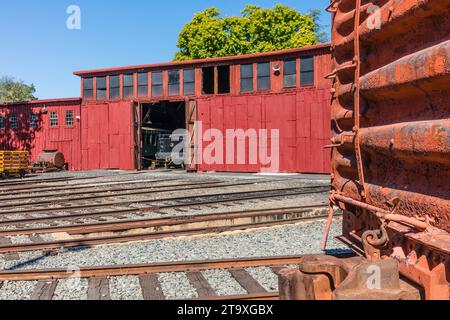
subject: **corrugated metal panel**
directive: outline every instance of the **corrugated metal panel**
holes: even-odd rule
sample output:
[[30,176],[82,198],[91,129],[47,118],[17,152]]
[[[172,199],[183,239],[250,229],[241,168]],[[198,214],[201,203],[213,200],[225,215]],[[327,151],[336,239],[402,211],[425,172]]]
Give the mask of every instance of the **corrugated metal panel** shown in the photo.
[[[279,172],[324,173],[328,173],[330,169],[330,152],[323,147],[329,143],[330,136],[329,129],[330,118],[329,103],[329,89],[305,89],[279,94],[252,94],[236,97],[211,97],[198,99],[198,114],[203,126],[203,133],[212,128],[220,130],[224,136],[227,129],[241,129],[245,131],[253,129],[279,130],[280,161]],[[261,172],[264,167],[259,160],[257,164],[249,164],[250,150],[248,140],[246,140],[246,164],[227,163],[226,156],[228,152],[225,139],[222,144],[225,146],[223,164],[200,164],[199,171],[251,172]],[[269,132],[268,149],[266,154],[270,157],[272,153],[270,147],[272,143]],[[234,154],[237,158],[237,144],[235,144]],[[211,142],[207,141],[203,144],[205,149]]]
[[[368,23],[370,1],[333,1],[333,39],[335,75],[335,93],[332,108],[334,143],[338,144],[333,153],[333,194],[331,200],[344,210],[344,237],[361,248],[364,241],[368,248],[367,238],[370,230],[384,230],[383,224],[386,228],[388,241],[380,246],[373,245],[378,257],[392,257],[399,260],[399,269],[402,274],[423,287],[428,299],[449,299],[450,249],[450,112],[449,104],[450,62],[450,2],[429,0],[375,1],[379,8]],[[370,249],[365,250],[370,257]]]

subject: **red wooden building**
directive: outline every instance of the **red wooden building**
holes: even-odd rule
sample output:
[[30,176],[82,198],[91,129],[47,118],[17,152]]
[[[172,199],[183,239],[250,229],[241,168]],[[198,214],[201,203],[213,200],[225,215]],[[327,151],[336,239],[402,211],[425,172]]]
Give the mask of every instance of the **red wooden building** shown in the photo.
[[[271,139],[276,139],[279,146],[279,162],[276,172],[327,173],[330,171],[330,154],[323,147],[330,143],[330,112],[329,105],[331,82],[324,77],[331,72],[330,44],[265,53],[180,62],[176,62],[74,72],[81,78],[81,98],[36,101],[0,105],[0,149],[26,149],[31,151],[33,160],[42,149],[60,149],[64,154],[71,170],[108,169],[142,169],[145,147],[155,142],[149,141],[145,133],[154,129],[171,131],[182,128],[189,129],[189,142],[196,151],[208,148],[208,140],[201,147],[194,139],[194,122],[201,122],[195,136],[204,136],[211,128],[224,132],[228,129],[257,130],[279,130],[279,137],[269,137],[266,155],[273,154]],[[263,161],[251,162],[251,143],[244,137],[244,141],[236,141],[235,149],[239,143],[245,145],[245,162],[220,161],[212,163],[191,164],[190,169],[201,171],[260,172],[268,165]],[[224,158],[233,151],[236,156],[240,151],[231,149],[224,140]]]

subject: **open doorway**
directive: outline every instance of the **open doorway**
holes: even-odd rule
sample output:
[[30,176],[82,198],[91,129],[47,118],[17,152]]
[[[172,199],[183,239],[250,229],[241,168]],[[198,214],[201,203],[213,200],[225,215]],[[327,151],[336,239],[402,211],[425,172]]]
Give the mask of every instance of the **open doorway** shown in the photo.
[[[171,158],[172,149],[178,143],[171,140],[171,136],[174,131],[178,129],[185,129],[186,125],[186,120],[185,101],[160,101],[158,102],[141,104],[141,154],[141,167],[144,169],[175,165]],[[183,142],[181,137],[178,142]]]

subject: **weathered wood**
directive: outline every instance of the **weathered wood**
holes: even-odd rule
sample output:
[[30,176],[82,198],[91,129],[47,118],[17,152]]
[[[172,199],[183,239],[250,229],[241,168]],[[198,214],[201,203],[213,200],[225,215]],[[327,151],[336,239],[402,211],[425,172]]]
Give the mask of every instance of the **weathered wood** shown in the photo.
[[217,296],[217,295],[214,290],[209,283],[205,278],[201,272],[187,272],[186,274],[191,284],[196,290],[198,294],[199,298],[204,298],[213,297]]
[[[4,259],[7,261],[15,261],[20,259],[20,257],[18,253],[6,253],[8,254],[4,254]],[[1,237],[0,238],[0,246],[6,246],[11,245],[13,244],[11,240],[9,238]]]
[[264,287],[263,287],[244,269],[235,269],[233,270],[229,270],[229,271],[236,281],[250,294],[260,293],[264,293],[267,292]]
[[32,242],[37,243],[43,243],[45,242],[41,236],[37,235],[30,235],[29,237]]
[[141,287],[144,300],[166,300],[165,296],[161,287],[160,283],[156,274],[151,274],[153,275],[143,275],[139,277],[139,280]]
[[88,295],[87,299],[90,300],[110,300],[109,280],[107,278],[101,277],[94,277],[89,279],[88,291]]
[[57,283],[56,279],[52,281],[39,281],[35,287],[33,292],[31,296],[31,300],[52,300],[57,284]]

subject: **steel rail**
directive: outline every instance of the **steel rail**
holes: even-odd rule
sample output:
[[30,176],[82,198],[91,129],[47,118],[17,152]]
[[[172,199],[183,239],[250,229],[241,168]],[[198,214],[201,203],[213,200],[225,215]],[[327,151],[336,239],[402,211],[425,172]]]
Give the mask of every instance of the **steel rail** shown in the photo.
[[23,179],[19,181],[1,181],[0,179],[0,188],[13,186],[30,185],[36,185],[45,183],[60,182],[64,182],[82,179],[85,180],[92,180],[96,178],[97,177],[92,177],[78,178],[71,176],[66,177],[45,178],[41,179]]
[[[41,193],[39,194],[31,197],[37,197],[44,192],[67,191],[79,190],[88,189],[97,189],[103,187],[111,186],[115,186],[133,184],[133,185],[163,182],[178,181],[182,181],[187,179],[187,177],[177,177],[175,178],[164,178],[153,180],[145,180],[139,179],[110,181],[106,181],[95,183],[72,184],[68,185],[57,185],[53,187],[46,188],[40,187],[34,189],[37,191],[27,190],[14,190],[10,192],[2,192],[0,189],[0,197],[11,196],[16,196],[19,194],[25,194],[24,198],[30,198],[30,193]],[[224,182],[222,180],[206,178],[204,179],[200,179],[196,182]],[[289,181],[292,179],[279,179],[275,180],[271,180],[270,182],[282,182]],[[255,179],[252,181],[265,183],[265,181]]]
[[230,270],[243,268],[260,267],[272,267],[297,264],[305,255],[291,256],[270,257],[248,258],[233,259],[211,260],[157,263],[147,264],[123,265],[92,267],[85,267],[78,270],[72,270],[69,266],[68,268],[48,269],[20,270],[8,270],[0,271],[0,281],[38,281],[66,279],[75,277],[80,278],[105,277],[118,276],[134,276],[148,274],[168,273],[177,272],[198,272],[206,270],[226,269]]
[[[59,189],[52,188],[44,189],[40,188],[38,189],[39,194],[30,194],[30,192],[12,192],[4,193],[0,192],[0,201],[8,201],[32,199],[43,198],[50,196],[54,197],[87,194],[93,194],[105,192],[113,192],[130,190],[130,187],[124,187],[99,189],[101,188],[110,186],[131,185],[133,190],[138,190],[139,188],[135,188],[136,185],[149,184],[153,183],[177,181],[184,181],[184,179],[177,179],[142,180],[134,180],[131,182],[118,182],[107,184],[102,183],[98,186],[91,184],[79,187],[71,187]],[[185,183],[179,185],[190,185],[219,183],[223,183],[225,180],[204,179],[200,179],[194,182]],[[245,181],[248,183],[262,183],[260,184],[268,183],[283,182],[290,181],[289,179],[285,179],[266,181],[256,179]],[[173,184],[168,184],[166,185],[160,185],[149,187],[140,187],[139,189],[177,186]],[[91,191],[87,190],[74,192],[53,193],[56,191],[66,191],[81,190],[84,189],[95,189]],[[52,192],[50,195],[42,194],[45,192]],[[26,194],[23,196],[16,196],[19,194]],[[37,193],[36,191],[31,193]]]
[[8,230],[0,230],[0,237],[10,236],[27,235],[49,234],[53,233],[84,234],[111,232],[120,232],[129,230],[154,227],[171,226],[185,224],[190,224],[202,222],[207,222],[232,219],[234,224],[235,219],[246,219],[251,218],[256,219],[265,216],[276,216],[276,220],[281,220],[283,215],[298,213],[302,213],[316,209],[325,209],[328,205],[324,203],[320,204],[280,208],[273,208],[257,210],[226,212],[193,216],[177,216],[165,218],[140,219],[132,220],[132,219],[120,221],[104,222],[78,225],[80,224],[63,226],[36,228],[28,228]]
[[[100,237],[74,238],[76,239],[33,243],[25,243],[0,246],[0,254],[27,252],[42,250],[52,250],[62,248],[66,248],[87,247],[110,244],[115,244],[132,242],[156,239],[173,238],[187,236],[215,234],[232,231],[239,231],[299,223],[301,222],[325,219],[327,216],[317,216],[315,217],[299,217],[282,220],[276,220],[265,222],[237,224],[230,223],[230,224],[221,226],[203,227],[190,228],[177,230],[145,232],[146,233],[133,233],[127,234],[111,235]],[[184,223],[189,226],[189,224],[199,224],[200,222]],[[210,222],[215,220],[206,220],[202,223]],[[182,222],[177,224],[182,225]],[[156,225],[154,228],[157,229]]]
[[32,179],[17,181],[4,181],[0,180],[0,188],[14,186],[29,185],[46,183],[57,182],[61,182],[72,181],[70,180],[74,178],[72,177],[62,177],[58,178],[38,179]]
[[123,184],[131,184],[136,183],[142,181],[151,182],[172,181],[183,180],[178,177],[176,178],[161,178],[153,180],[134,179],[122,180],[97,181],[86,183],[77,183],[62,185],[48,185],[35,187],[31,187],[16,189],[18,188],[8,189],[0,190],[0,195],[28,194],[29,193],[52,191],[58,190],[59,191],[70,190],[74,190],[86,188],[94,188],[98,186],[118,185]]
[[[72,197],[64,198],[56,197],[56,199],[44,197],[49,200],[34,201],[34,202],[1,204],[0,209],[11,208],[19,206],[22,208],[32,206],[48,204],[55,204],[59,202],[67,202],[83,200],[89,200],[110,198],[126,196],[141,195],[145,195],[149,193],[156,194],[164,192],[168,192],[188,190],[207,189],[226,187],[230,187],[250,185],[255,184],[255,182],[227,183],[217,182],[202,182],[204,183],[174,185],[139,188],[133,188],[131,192],[122,192],[117,194],[97,195],[92,195],[88,192],[82,194],[86,195],[82,197]],[[117,192],[113,190],[103,190],[97,193],[102,193]],[[122,190],[130,190],[129,188]],[[4,201],[4,199],[0,199],[0,201]],[[71,196],[71,193],[66,195]],[[189,188],[182,188],[187,187]]]
[[118,209],[111,211],[107,211],[84,213],[80,213],[61,215],[46,217],[42,217],[22,219],[0,221],[0,226],[16,225],[47,222],[47,221],[54,222],[60,220],[70,220],[86,218],[92,218],[100,216],[112,216],[124,214],[142,214],[164,210],[180,208],[196,207],[206,205],[221,204],[229,202],[233,203],[238,201],[255,200],[270,198],[275,198],[298,195],[316,193],[316,191],[308,192],[298,192],[287,194],[289,195],[284,194],[280,195],[252,196],[231,199],[221,200],[202,201],[193,203],[164,205],[156,207],[151,207],[144,209],[133,208],[129,209]]
[[142,204],[147,204],[166,201],[178,201],[189,200],[197,198],[219,197],[237,195],[242,195],[255,193],[264,195],[264,193],[273,192],[287,192],[297,190],[311,190],[315,188],[317,189],[312,192],[305,192],[308,193],[312,193],[329,192],[329,187],[321,186],[313,186],[309,187],[295,187],[275,189],[257,191],[235,192],[216,194],[211,194],[191,196],[175,197],[145,200],[135,200],[119,201],[107,203],[70,206],[62,207],[44,208],[22,209],[20,207],[16,210],[4,211],[0,211],[0,215],[24,214],[27,213],[46,213],[68,211],[82,209],[88,209],[104,207],[129,205],[137,203]]
[[41,179],[23,179],[19,181],[10,181],[2,182],[0,179],[0,188],[4,186],[11,186],[31,184],[39,184],[51,182],[60,182],[73,181],[92,180],[100,178],[104,178],[116,176],[135,175],[145,173],[147,173],[143,171],[139,171],[135,172],[117,173],[116,175],[110,174],[112,175],[102,175],[90,177],[77,177],[73,176],[63,177],[45,178]]
[[267,293],[247,294],[243,295],[225,296],[221,296],[201,298],[192,300],[191,301],[199,300],[216,301],[270,301],[279,300],[280,298],[279,293],[277,292],[265,292]]
[[[161,179],[159,180],[136,180],[132,182],[116,183],[108,185],[104,185],[96,186],[92,185],[80,187],[72,187],[61,189],[55,189],[53,188],[42,190],[41,189],[37,192],[31,192],[39,194],[30,194],[30,192],[20,192],[0,193],[0,201],[8,201],[32,199],[45,198],[49,196],[54,197],[60,197],[85,194],[93,194],[105,192],[110,192],[142,189],[150,188],[177,186],[173,184],[160,185],[149,187],[143,187],[135,188],[136,185],[150,184],[163,182],[184,181],[180,179]],[[209,183],[218,183],[223,182],[218,180],[214,181],[214,180],[209,181],[205,180],[199,180],[194,183],[187,183],[182,185],[191,185]],[[106,187],[126,185],[132,185],[132,186],[112,188],[108,188]],[[72,190],[81,190],[83,189],[95,189],[91,191],[87,190],[73,192]],[[55,193],[55,191],[72,191],[71,193],[67,192]],[[50,194],[44,194],[44,192],[53,192]],[[26,194],[22,196],[16,196],[19,194]]]

